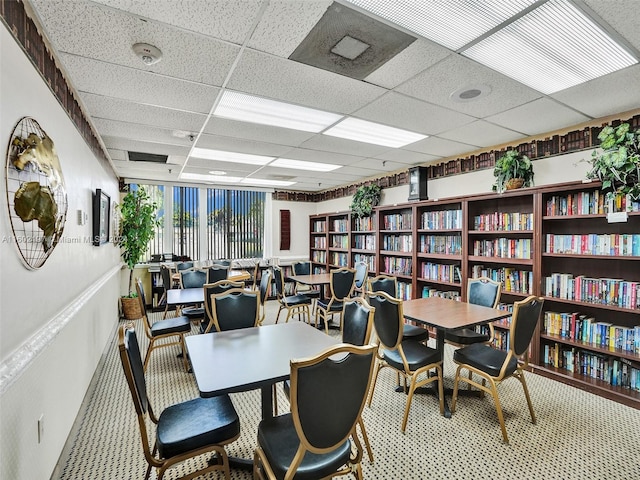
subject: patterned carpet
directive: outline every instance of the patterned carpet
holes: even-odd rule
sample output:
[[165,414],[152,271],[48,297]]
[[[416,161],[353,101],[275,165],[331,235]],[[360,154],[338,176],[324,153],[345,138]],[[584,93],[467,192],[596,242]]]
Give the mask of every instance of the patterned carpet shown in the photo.
[[[527,379],[538,422],[532,425],[520,383],[512,379],[499,387],[510,445],[503,444],[492,398],[461,397],[452,419],[440,417],[436,397],[417,395],[412,405],[406,434],[402,434],[400,427],[406,399],[403,394],[394,392],[395,376],[389,369],[383,369],[379,377],[371,409],[365,406],[363,417],[374,452],[376,462],[370,463],[364,454],[363,471],[366,479],[441,479],[630,480],[640,479],[640,411],[607,400],[534,374],[528,374]],[[54,480],[104,479],[123,480],[142,478],[146,469],[136,417],[117,352],[115,337],[85,402],[85,406],[68,441]],[[192,375],[185,372],[181,359],[176,358],[178,346],[153,351],[147,376],[150,399],[159,414],[166,406],[198,396],[198,391]],[[231,395],[241,419],[241,437],[226,449],[233,456],[252,458],[260,409],[259,391]],[[445,360],[445,384],[451,386],[454,371],[448,345]],[[177,478],[192,468],[182,464],[164,478]],[[275,318],[276,301],[267,301],[267,323]],[[278,387],[279,412],[288,411],[288,401]],[[251,479],[251,472],[232,470],[231,479]],[[143,351],[147,348],[142,326],[139,322],[136,327]],[[222,478],[215,473],[206,478]]]

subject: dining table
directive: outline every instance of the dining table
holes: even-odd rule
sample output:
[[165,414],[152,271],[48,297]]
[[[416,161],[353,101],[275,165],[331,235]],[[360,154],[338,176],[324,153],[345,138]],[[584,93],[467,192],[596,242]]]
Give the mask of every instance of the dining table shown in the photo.
[[[512,312],[440,297],[428,297],[403,301],[403,315],[407,320],[436,328],[436,348],[440,353],[444,371],[444,348],[446,331],[461,328],[471,328],[475,326],[503,319],[512,315]],[[450,418],[451,413],[445,397],[445,417]],[[423,390],[437,395],[437,387]],[[451,389],[445,389],[447,393],[451,393]]]
[[[260,389],[261,393],[261,419],[273,417],[273,385],[289,378],[291,360],[311,357],[338,343],[339,339],[327,335],[303,322],[289,322],[287,323],[187,336],[185,340],[195,379],[201,396],[208,397],[224,394]],[[229,460],[236,466],[243,468],[250,467],[252,459],[237,459]]]
[[330,284],[331,280],[331,273],[316,273],[318,274],[300,275],[290,275],[286,278],[290,281],[295,282],[306,285],[312,286],[316,285],[321,287],[320,290],[320,300],[325,300],[325,286]]

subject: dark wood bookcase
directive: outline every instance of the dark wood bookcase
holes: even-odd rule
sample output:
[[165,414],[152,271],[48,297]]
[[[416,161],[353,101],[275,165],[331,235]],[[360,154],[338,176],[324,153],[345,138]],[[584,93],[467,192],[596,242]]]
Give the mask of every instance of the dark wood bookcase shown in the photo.
[[[370,275],[385,273],[397,276],[403,298],[414,298],[432,295],[465,298],[468,278],[484,274],[503,282],[500,308],[509,309],[514,302],[533,294],[545,297],[543,318],[531,345],[531,369],[541,374],[627,405],[640,409],[640,230],[640,212],[627,212],[608,217],[608,210],[626,210],[625,202],[605,202],[598,183],[574,182],[508,191],[504,193],[421,201],[376,207],[370,219],[356,219],[347,211],[310,216],[310,256],[315,272],[327,271],[345,259],[350,267],[358,261],[367,261]],[[509,342],[509,323],[508,319],[496,325],[495,347],[506,348]],[[594,337],[585,338],[588,329]]]

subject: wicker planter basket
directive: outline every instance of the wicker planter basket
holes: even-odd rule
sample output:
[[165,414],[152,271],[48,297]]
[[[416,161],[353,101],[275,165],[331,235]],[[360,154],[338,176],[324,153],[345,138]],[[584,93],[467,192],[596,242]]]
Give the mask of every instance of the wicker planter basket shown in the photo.
[[505,183],[505,188],[506,190],[510,190],[522,188],[524,184],[524,179],[520,178],[512,178]]
[[123,315],[125,319],[130,320],[136,320],[142,318],[143,314],[141,310],[138,298],[128,298],[122,297],[121,299],[122,309]]

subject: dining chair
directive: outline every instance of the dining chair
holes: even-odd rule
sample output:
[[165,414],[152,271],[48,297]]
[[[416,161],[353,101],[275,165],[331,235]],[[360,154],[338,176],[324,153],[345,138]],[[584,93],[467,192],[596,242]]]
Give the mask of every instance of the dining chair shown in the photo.
[[263,270],[261,277],[259,286],[260,298],[261,309],[260,320],[260,325],[264,322],[266,315],[265,303],[269,294],[269,290],[271,285],[272,275],[271,269]]
[[346,299],[351,297],[353,291],[356,271],[354,268],[343,267],[330,271],[330,284],[331,298],[328,300],[319,299],[316,304],[315,321],[316,327],[320,318],[324,324],[326,333],[328,334],[329,321],[337,314],[340,319],[340,325],[342,329],[342,318],[343,304]]
[[[379,371],[388,366],[405,378],[404,384],[406,393],[406,380],[410,380],[410,384],[401,430],[405,432],[412,400],[416,389],[433,382],[437,382],[440,413],[444,414],[444,402],[442,364],[441,353],[436,349],[429,347],[422,343],[409,340],[403,340],[402,334],[404,322],[403,315],[403,301],[392,297],[384,292],[369,292],[369,303],[375,308],[374,321],[374,327],[379,341],[378,364],[374,377],[368,405],[371,406]],[[436,369],[437,376],[430,376],[430,371]]]
[[254,453],[254,479],[291,479],[296,478],[315,479],[352,474],[359,479],[363,478],[361,465],[362,446],[356,431],[370,385],[375,358],[376,347],[372,345],[362,346],[338,344],[311,358],[291,360],[291,412],[286,414],[262,420],[258,426],[257,441],[258,445]]
[[174,288],[174,282],[172,278],[172,272],[168,265],[160,265],[160,272],[163,284],[163,295],[160,304],[163,302],[165,303],[165,307],[164,311],[163,318],[166,318],[168,311],[169,306],[167,302],[167,291]]
[[[344,302],[342,337],[342,342],[348,344],[359,346],[368,345],[370,341],[373,328],[374,308],[369,305],[366,300],[361,297],[356,297]],[[372,450],[362,418],[358,421],[370,461],[373,463],[374,459]],[[286,396],[290,398],[290,380],[283,381],[283,389]],[[274,403],[276,411],[277,416],[277,404]]]
[[229,276],[229,270],[228,266],[218,265],[214,264],[206,269],[207,274],[206,283],[211,284],[221,280],[227,279]]
[[[189,367],[184,342],[184,335],[191,331],[191,326],[190,319],[185,316],[178,316],[157,321],[152,323],[149,317],[146,307],[146,298],[142,282],[138,277],[136,280],[136,290],[141,310],[143,314],[143,321],[145,328],[145,332],[149,340],[149,344],[144,361],[144,370],[147,368],[151,353],[154,349],[176,345],[180,345],[182,350],[182,356],[184,364],[186,370],[189,371]],[[163,341],[157,344],[158,340],[165,340],[173,337],[177,337],[177,341],[167,342]]]
[[[120,358],[138,419],[143,452],[148,465],[144,479],[148,479],[153,468],[157,468],[157,478],[161,480],[170,468],[183,463],[187,460],[214,451],[218,462],[206,462],[205,467],[180,478],[193,478],[212,471],[222,471],[226,479],[230,479],[229,461],[224,446],[236,440],[240,434],[240,420],[228,394],[207,398],[197,398],[168,406],[157,416],[153,410],[146,386],[145,373],[141,359],[139,346],[133,324],[128,324],[119,329],[118,342]],[[152,451],[150,447],[150,435],[146,427],[151,424],[155,424],[155,441]]]
[[183,262],[177,262],[175,265],[176,271],[179,272],[183,270],[186,270],[191,269],[194,267],[194,263],[191,261],[185,261]]
[[211,284],[206,283],[203,287],[204,308],[206,316],[201,323],[200,328],[200,333],[208,333],[212,327],[213,314],[211,302],[212,296],[220,294],[232,289],[244,289],[244,282],[235,281],[228,279],[224,279]]
[[[180,272],[180,286],[182,289],[191,288],[202,288],[205,283],[207,283],[207,273],[203,270],[192,268],[191,269],[181,270]],[[200,304],[197,304],[184,307],[186,306],[181,306],[180,313],[193,321],[196,320],[204,320],[205,314],[204,307]]]
[[[504,442],[509,443],[504,421],[503,413],[498,394],[497,387],[501,382],[509,378],[516,378],[522,385],[533,425],[537,422],[524,374],[529,362],[529,346],[538,326],[542,311],[544,298],[532,295],[521,301],[515,302],[509,333],[510,339],[508,350],[499,350],[484,343],[476,343],[455,350],[453,360],[457,364],[451,408],[451,413],[455,412],[458,394],[459,382],[462,381],[492,395],[501,429]],[[475,382],[471,377],[467,378],[461,375],[463,368],[482,377],[482,383]]]
[[365,296],[367,287],[368,271],[368,265],[364,262],[358,262],[354,264],[355,274],[353,295]]
[[[501,288],[502,284],[487,277],[480,277],[468,279],[467,298],[468,303],[494,308],[496,308],[500,300]],[[489,331],[486,333],[481,333],[472,328],[462,328],[445,332],[445,340],[446,342],[458,347],[475,343],[488,343],[492,341],[494,334],[494,325],[490,322],[481,326]]]
[[278,323],[279,317],[282,310],[287,310],[287,316],[285,322],[288,322],[291,316],[298,315],[300,320],[304,314],[309,322],[311,318],[309,308],[311,304],[311,299],[305,295],[302,294],[286,295],[284,291],[284,275],[282,269],[275,265],[272,269],[275,283],[276,293],[277,299],[279,303],[279,307],[276,318],[275,323]]
[[[368,279],[368,283],[367,292],[375,292],[382,291],[395,298],[398,298],[397,287],[397,277],[383,274]],[[405,322],[403,326],[403,340],[412,340],[420,342],[423,342],[429,339],[429,331],[419,326],[413,325]]]
[[214,331],[218,332],[232,330],[255,327],[259,326],[260,314],[260,295],[258,290],[249,290],[242,288],[237,289],[231,289],[219,294],[213,294],[211,297],[211,319],[208,328],[205,332]]
[[[321,290],[310,285],[295,282],[294,292],[297,294],[302,294],[312,299],[311,313],[314,314],[316,301],[321,295]],[[299,261],[293,263],[291,267],[294,275],[311,275],[311,261]]]

